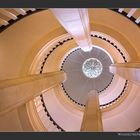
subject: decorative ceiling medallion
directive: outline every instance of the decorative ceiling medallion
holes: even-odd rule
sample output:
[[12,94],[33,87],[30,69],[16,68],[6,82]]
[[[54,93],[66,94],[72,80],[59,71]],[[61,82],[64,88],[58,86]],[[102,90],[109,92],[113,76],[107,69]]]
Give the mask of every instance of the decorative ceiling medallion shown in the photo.
[[90,59],[86,59],[83,64],[82,66],[82,70],[85,76],[89,78],[96,78],[100,75],[101,75],[103,68],[102,63],[96,58],[88,58]]

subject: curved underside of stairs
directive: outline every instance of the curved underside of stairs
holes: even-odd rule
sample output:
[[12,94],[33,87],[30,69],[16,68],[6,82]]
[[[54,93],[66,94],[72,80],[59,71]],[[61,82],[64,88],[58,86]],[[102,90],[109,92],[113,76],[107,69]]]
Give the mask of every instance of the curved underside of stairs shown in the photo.
[[[104,131],[134,131],[140,127],[140,119],[139,104],[140,97],[139,93],[140,87],[129,81],[117,75],[114,75],[109,72],[109,65],[113,63],[123,63],[136,61],[140,61],[140,55],[139,38],[140,32],[139,28],[140,20],[140,9],[130,9],[122,8],[113,10],[107,9],[93,8],[89,9],[89,15],[90,19],[92,43],[96,46],[90,53],[84,53],[78,48],[74,40],[63,28],[49,10],[42,10],[35,12],[38,9],[29,9],[23,8],[19,10],[13,9],[7,12],[13,12],[15,16],[2,10],[3,13],[0,21],[2,25],[1,28],[0,41],[1,51],[5,55],[0,55],[1,71],[0,75],[1,80],[29,74],[38,74],[60,70],[64,70],[67,75],[67,80],[61,84],[37,97],[32,101],[34,110],[31,111],[35,113],[39,121],[43,126],[44,131],[80,131],[83,114],[85,106],[86,96],[91,89],[95,89],[99,91],[99,96],[100,106],[102,113],[103,127]],[[81,68],[84,61],[92,57],[99,59],[103,65],[104,69],[102,74],[96,79],[89,79],[84,76]],[[30,111],[28,112],[29,117],[31,116]],[[30,110],[27,104],[27,110]],[[19,15],[23,15],[22,19]],[[13,20],[14,20],[14,24],[12,25]],[[20,18],[20,20],[16,19]]]

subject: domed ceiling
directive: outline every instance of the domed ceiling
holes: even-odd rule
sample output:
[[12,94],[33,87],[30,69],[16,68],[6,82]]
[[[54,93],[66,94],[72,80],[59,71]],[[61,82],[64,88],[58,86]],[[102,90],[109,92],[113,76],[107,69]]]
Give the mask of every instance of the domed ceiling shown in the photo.
[[65,59],[62,66],[62,70],[63,70],[66,72],[67,76],[67,80],[63,83],[63,87],[67,93],[72,99],[78,103],[83,104],[86,102],[89,91],[93,90],[93,89],[98,91],[99,93],[108,87],[108,86],[112,80],[113,76],[113,74],[109,72],[109,67],[112,63],[112,59],[111,58],[104,50],[99,47],[93,47],[92,51],[88,52],[85,52],[83,51],[79,48],[71,52]]

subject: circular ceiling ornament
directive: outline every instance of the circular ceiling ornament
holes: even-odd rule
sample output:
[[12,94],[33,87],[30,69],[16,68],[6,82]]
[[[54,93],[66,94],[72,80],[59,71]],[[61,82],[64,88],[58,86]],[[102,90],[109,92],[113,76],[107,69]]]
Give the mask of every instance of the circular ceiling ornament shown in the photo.
[[96,58],[90,58],[86,60],[85,60],[82,66],[82,70],[85,76],[89,78],[96,78],[100,75],[101,75],[103,67],[101,62]]

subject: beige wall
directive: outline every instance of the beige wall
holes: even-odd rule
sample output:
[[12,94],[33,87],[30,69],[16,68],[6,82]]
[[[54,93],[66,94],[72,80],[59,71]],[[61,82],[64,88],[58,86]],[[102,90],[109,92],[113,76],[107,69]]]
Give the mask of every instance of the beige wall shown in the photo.
[[0,74],[0,79],[4,79],[16,77],[22,74],[22,75],[26,75],[28,71],[32,61],[36,54],[42,46],[55,37],[65,33],[64,29],[60,27],[60,25],[53,16],[48,9],[44,11],[40,12],[27,17],[17,22],[0,34],[0,63],[1,67]]
[[[64,33],[65,33],[65,31],[59,24],[53,16],[48,10],[31,15],[17,22],[8,28],[3,32],[0,35],[0,63],[1,67],[0,72],[0,80],[18,77],[19,76],[28,74],[29,68],[34,58],[38,52],[42,47],[42,46],[55,37],[56,37]],[[21,115],[19,115],[17,111],[17,110],[11,112],[5,115],[0,116],[0,131],[32,131],[32,128],[30,123],[28,120],[28,116],[26,110],[23,105],[19,110]]]
[[[37,13],[24,18],[11,26],[1,33],[0,36],[0,80],[10,78],[15,78],[15,77],[28,74],[30,66],[34,58],[41,48],[49,41],[56,37],[66,33],[66,31],[62,28],[58,22],[54,17],[50,11],[44,11]],[[96,30],[106,33],[113,37],[121,43],[131,56],[131,61],[135,60],[139,60],[140,54],[139,40],[140,32],[139,28],[134,24],[130,21],[124,17],[109,10],[105,9],[90,9],[89,12],[91,24],[91,28],[93,31]],[[28,131],[32,130],[30,123],[29,124],[28,118],[26,113],[26,109],[21,107],[20,112],[22,109],[25,115],[18,115],[19,111],[15,110],[7,114],[0,117],[0,131]],[[21,125],[25,122],[22,120],[26,120],[27,125]],[[50,67],[55,69],[58,67],[55,65]],[[132,118],[132,123],[135,118],[136,117]],[[110,130],[111,127],[107,129]],[[112,19],[113,16],[113,21]],[[131,110],[130,111],[131,114]]]
[[4,115],[1,115],[0,118],[0,131],[23,131],[20,121],[18,115],[17,109],[15,110],[14,110]]
[[[120,42],[126,49],[130,54],[133,59],[138,60],[139,60],[137,56],[138,54],[139,58],[140,57],[140,53],[139,41],[140,31],[138,26],[137,26],[128,19],[127,18],[108,9],[100,8],[96,8],[92,9],[89,9],[89,13],[91,24],[91,29],[94,31],[98,31],[103,32],[111,36]],[[136,52],[137,54],[136,56]]]

